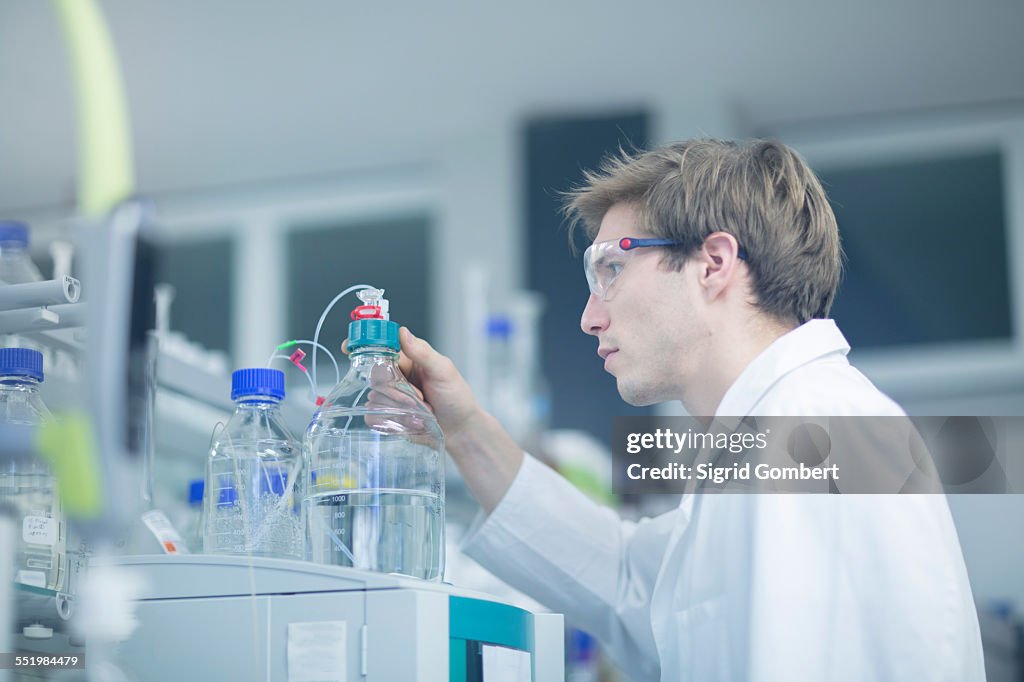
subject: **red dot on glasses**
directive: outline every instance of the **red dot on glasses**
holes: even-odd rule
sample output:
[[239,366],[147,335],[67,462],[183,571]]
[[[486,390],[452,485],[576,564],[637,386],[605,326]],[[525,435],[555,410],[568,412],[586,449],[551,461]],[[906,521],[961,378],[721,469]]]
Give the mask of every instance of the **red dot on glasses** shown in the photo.
[[620,248],[624,250],[630,250],[632,243],[631,239],[627,238],[622,238],[619,243]]

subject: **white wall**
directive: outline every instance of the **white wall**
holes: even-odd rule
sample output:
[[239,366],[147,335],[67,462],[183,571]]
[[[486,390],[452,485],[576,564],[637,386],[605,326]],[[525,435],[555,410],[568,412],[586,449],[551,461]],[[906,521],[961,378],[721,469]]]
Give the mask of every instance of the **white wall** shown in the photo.
[[[556,3],[528,0],[508,5],[400,1],[383,5],[306,0],[299,7],[261,0],[239,4],[185,0],[167,3],[101,0],[123,67],[134,135],[140,189],[149,194],[309,177],[355,168],[378,168],[433,156],[435,146],[496,135],[522,112],[590,109],[653,102],[692,112],[692,125],[665,128],[667,133],[717,133],[723,119],[749,127],[829,116],[1024,99],[1024,41],[1019,40],[1024,4],[992,0],[967,4],[956,0],[864,1],[855,3],[751,2],[684,3],[652,0],[623,4],[572,0]],[[75,121],[66,54],[50,2],[7,0],[0,5],[0,212],[72,205],[75,174]]]

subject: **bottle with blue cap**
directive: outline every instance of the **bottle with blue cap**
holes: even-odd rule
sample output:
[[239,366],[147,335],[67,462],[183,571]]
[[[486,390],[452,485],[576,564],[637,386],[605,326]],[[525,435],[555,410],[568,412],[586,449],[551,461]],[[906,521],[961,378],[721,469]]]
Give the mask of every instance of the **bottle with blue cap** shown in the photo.
[[546,430],[550,408],[550,392],[541,369],[539,345],[540,317],[543,310],[543,299],[538,293],[527,291],[514,291],[508,295],[506,304],[508,313],[490,316],[487,327],[487,366],[485,398],[487,410],[498,419],[516,442],[530,453],[544,452],[543,435]]
[[0,220],[0,281],[9,284],[18,284],[31,282],[42,281],[43,277],[29,256],[29,228],[24,222],[9,220]]
[[214,435],[208,460],[204,490],[203,545],[205,553],[302,559],[303,555],[303,531],[296,487],[300,474],[301,459],[299,445],[288,429],[280,413],[280,403],[285,396],[283,371],[269,368],[249,368],[235,371],[232,376],[232,399],[236,404],[236,411],[224,428]]
[[186,543],[190,547],[201,547],[203,543],[203,531],[202,524],[205,481],[202,477],[188,481],[188,516],[182,533]]
[[[54,475],[46,463],[38,458],[28,460],[4,460],[0,472],[0,502],[15,508],[18,521],[18,545],[15,552],[15,580],[22,584],[58,591],[64,588],[66,525]],[[43,380],[43,357],[37,350],[23,348],[1,348],[0,353],[0,420],[12,425],[37,427],[52,417],[39,396],[39,387]]]
[[312,418],[304,439],[303,456],[309,474],[304,480],[303,509],[306,521],[308,557],[315,562],[409,576],[429,580],[442,580],[444,567],[444,438],[435,418],[399,369],[398,325],[387,318],[388,304],[381,290],[369,289],[358,292],[363,304],[353,311],[348,336],[350,369]]
[[[43,277],[31,258],[29,252],[29,228],[27,224],[20,221],[0,219],[0,286],[7,284],[14,285],[42,281]],[[5,346],[45,350],[41,345],[22,336],[10,334],[0,337],[0,342]]]

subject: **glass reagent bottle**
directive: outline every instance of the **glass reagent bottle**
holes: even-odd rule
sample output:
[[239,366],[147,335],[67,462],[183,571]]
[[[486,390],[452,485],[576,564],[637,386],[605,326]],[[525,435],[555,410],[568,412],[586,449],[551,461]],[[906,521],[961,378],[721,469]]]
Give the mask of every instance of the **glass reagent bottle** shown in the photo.
[[[15,508],[18,533],[15,554],[15,582],[59,592],[64,586],[66,539],[66,524],[55,478],[49,466],[38,456],[27,460],[1,459],[0,484],[0,501]],[[52,417],[39,395],[39,387],[43,380],[43,357],[37,350],[23,348],[1,348],[0,353],[0,421],[12,425],[38,428]]]
[[300,477],[301,458],[298,443],[287,428],[279,410],[280,402],[284,397],[284,375],[280,370],[265,368],[238,369],[232,376],[232,398],[236,404],[236,411],[224,428],[214,436],[209,455],[204,489],[203,548],[205,553],[302,559],[303,555],[303,528],[295,487]]
[[305,436],[303,457],[309,474],[304,480],[303,511],[307,523],[307,556],[315,562],[416,577],[428,580],[442,580],[444,567],[444,437],[429,407],[421,401],[398,367],[398,325],[384,318],[387,307],[374,298],[376,290],[358,292],[365,302],[352,316],[373,314],[377,317],[355,319],[349,326],[350,369],[314,416]]

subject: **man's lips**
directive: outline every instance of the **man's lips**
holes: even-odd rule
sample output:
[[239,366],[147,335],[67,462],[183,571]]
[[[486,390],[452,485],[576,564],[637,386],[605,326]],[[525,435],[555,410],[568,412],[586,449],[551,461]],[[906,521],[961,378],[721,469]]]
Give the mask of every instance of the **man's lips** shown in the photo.
[[598,356],[605,360],[613,353],[618,351],[618,348],[604,347],[600,347],[597,352]]

